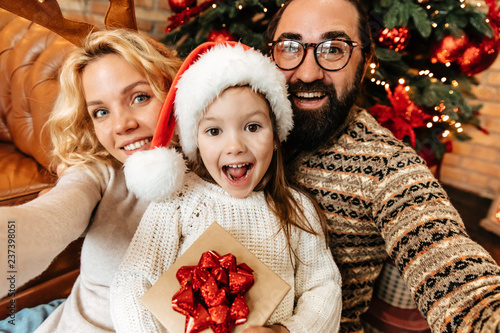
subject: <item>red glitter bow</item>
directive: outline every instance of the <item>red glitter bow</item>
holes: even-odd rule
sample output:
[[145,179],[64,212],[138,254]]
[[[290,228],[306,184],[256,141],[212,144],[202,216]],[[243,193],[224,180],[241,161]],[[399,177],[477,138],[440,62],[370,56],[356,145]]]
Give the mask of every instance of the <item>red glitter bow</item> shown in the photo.
[[243,295],[254,284],[253,270],[246,264],[237,265],[235,256],[230,253],[223,256],[214,251],[208,251],[203,253],[197,266],[183,266],[177,271],[176,275],[181,287],[172,298],[172,305],[174,310],[186,316],[185,333],[198,333],[210,327],[215,333],[230,332],[235,325],[239,325],[246,322],[249,310]]

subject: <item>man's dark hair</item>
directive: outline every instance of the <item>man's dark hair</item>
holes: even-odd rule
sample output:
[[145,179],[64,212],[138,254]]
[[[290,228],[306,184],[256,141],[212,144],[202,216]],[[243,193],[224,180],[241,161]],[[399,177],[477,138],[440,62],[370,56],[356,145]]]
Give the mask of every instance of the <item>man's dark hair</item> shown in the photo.
[[[359,15],[358,30],[358,34],[360,37],[362,45],[362,53],[364,57],[365,61],[371,58],[372,54],[371,35],[371,31],[369,23],[369,16],[361,0],[344,0],[353,4],[357,11]],[[284,12],[288,6],[293,0],[287,0],[283,5],[273,17],[269,23],[266,31],[264,34],[264,36],[267,41],[267,43],[272,42],[278,25]]]

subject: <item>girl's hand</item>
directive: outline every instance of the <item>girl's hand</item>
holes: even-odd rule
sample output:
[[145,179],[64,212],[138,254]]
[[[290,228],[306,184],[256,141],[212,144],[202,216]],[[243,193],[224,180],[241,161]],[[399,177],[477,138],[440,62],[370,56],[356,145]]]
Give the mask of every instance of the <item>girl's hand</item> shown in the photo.
[[279,325],[271,325],[273,326],[259,327],[251,327],[244,330],[243,333],[289,333],[289,330],[283,326]]

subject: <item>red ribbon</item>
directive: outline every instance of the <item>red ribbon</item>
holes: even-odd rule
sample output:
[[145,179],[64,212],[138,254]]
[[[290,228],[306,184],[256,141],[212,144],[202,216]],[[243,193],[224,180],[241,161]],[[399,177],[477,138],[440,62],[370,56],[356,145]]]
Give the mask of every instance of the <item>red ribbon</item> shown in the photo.
[[253,269],[243,263],[237,266],[236,257],[230,253],[223,256],[214,251],[208,251],[203,253],[197,266],[183,266],[175,273],[181,287],[172,298],[172,305],[174,310],[186,316],[185,333],[198,333],[210,327],[215,333],[228,333],[236,326],[246,322],[249,311],[247,304],[243,296],[254,283]]

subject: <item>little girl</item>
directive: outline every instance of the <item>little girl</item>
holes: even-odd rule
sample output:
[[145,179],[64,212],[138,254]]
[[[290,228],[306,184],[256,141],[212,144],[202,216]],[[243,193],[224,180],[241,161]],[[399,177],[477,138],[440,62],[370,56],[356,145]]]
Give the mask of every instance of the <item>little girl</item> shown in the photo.
[[[284,141],[293,124],[291,107],[286,95],[285,79],[269,58],[239,43],[214,44],[207,43],[200,46],[189,55],[178,73],[163,107],[153,141],[152,147],[166,147],[173,133],[171,112],[174,108],[181,145],[193,171],[182,177],[183,172],[173,172],[175,163],[169,154],[174,151],[166,148],[157,148],[150,151],[137,153],[128,158],[125,167],[127,186],[138,195],[153,200],[143,217],[125,258],[114,278],[112,289],[112,316],[117,332],[165,332],[166,330],[142,304],[139,300],[159,278],[214,221],[218,223],[258,258],[290,285],[291,289],[269,319],[266,327],[248,328],[243,332],[337,332],[339,327],[341,304],[341,278],[325,241],[325,230],[316,207],[304,193],[290,188],[285,179],[282,162],[280,142]],[[167,166],[166,170],[158,171],[158,165]]]

